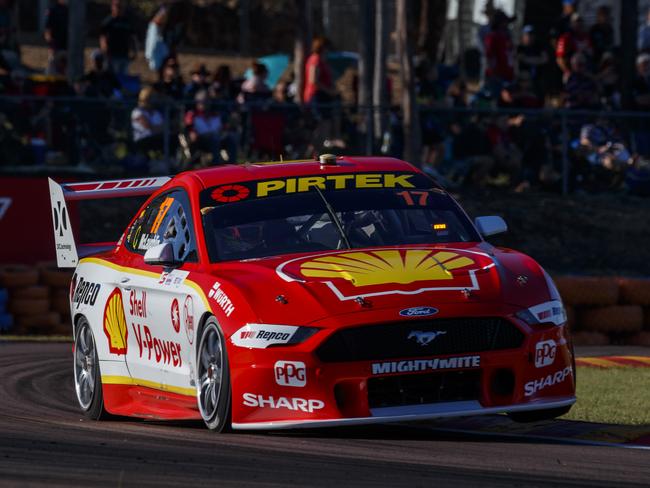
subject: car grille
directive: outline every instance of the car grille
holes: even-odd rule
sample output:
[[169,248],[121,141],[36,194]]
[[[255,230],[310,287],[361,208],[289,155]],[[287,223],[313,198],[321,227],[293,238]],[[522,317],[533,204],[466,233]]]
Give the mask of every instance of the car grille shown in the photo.
[[[322,362],[342,362],[368,360],[378,360],[469,353],[518,348],[523,344],[524,334],[514,324],[502,318],[454,318],[425,321],[414,321],[368,326],[355,327],[340,330],[331,335],[315,352]],[[418,333],[438,333],[434,339],[425,344],[427,338]],[[418,344],[418,336],[424,340]]]
[[478,400],[480,396],[480,371],[456,371],[432,374],[421,374],[401,375],[377,378],[369,378],[368,383],[368,400],[370,408],[390,407],[460,401]]

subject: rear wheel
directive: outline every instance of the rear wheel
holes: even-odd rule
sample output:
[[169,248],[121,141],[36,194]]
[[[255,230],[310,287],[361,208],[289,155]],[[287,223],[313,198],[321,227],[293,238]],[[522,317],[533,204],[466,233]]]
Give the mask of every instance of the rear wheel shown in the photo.
[[74,374],[76,395],[81,408],[88,417],[95,420],[105,417],[108,415],[104,408],[100,369],[96,346],[93,334],[90,326],[87,320],[83,316],[77,323],[75,338],[74,357]]
[[203,328],[200,339],[197,354],[197,398],[199,410],[206,425],[211,431],[222,432],[230,429],[230,412],[231,400],[229,368],[224,336],[214,317],[210,317]]

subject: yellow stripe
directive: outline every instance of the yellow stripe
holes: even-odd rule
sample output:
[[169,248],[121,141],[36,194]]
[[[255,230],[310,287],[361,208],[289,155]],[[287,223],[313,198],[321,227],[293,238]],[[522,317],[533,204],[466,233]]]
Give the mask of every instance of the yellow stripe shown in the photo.
[[[98,258],[88,257],[90,258],[84,258],[79,261],[79,264],[84,263],[90,263],[111,268],[117,271],[147,277],[158,279],[160,278],[160,274],[133,268],[121,266]],[[202,288],[195,282],[186,278],[184,282],[190,287],[195,290],[203,302],[206,309],[212,313],[212,310],[208,300]]]
[[131,385],[140,386],[187,396],[196,396],[196,390],[192,388],[186,388],[167,385],[147,380],[122,376],[116,376],[110,375],[106,376],[102,375],[102,384],[123,385]]
[[623,365],[607,359],[597,358],[580,358],[575,361],[579,365],[593,366],[606,367],[606,368],[611,367],[617,367],[619,368],[625,366]]

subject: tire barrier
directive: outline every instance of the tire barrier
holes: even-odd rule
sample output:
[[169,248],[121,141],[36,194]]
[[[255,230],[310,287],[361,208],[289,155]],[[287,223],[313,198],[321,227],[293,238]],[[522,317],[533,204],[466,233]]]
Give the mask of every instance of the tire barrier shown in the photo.
[[69,294],[67,289],[53,289],[51,295],[51,309],[56,312],[61,314],[63,316],[70,316],[70,299]]
[[45,286],[36,285],[23,288],[17,288],[13,290],[11,295],[12,299],[19,300],[29,300],[33,299],[38,300],[49,299],[49,289]]
[[604,277],[605,278],[594,277],[564,276],[556,278],[555,282],[562,298],[566,305],[579,306],[591,305],[596,306],[614,305],[618,303],[619,293],[619,285],[616,278]]
[[621,278],[619,279],[620,299],[620,303],[625,304],[629,304],[645,306],[650,306],[650,279],[643,279]]
[[643,331],[636,334],[629,339],[628,343],[632,345],[650,347],[650,331]]
[[28,316],[20,316],[16,318],[16,325],[26,333],[31,334],[47,334],[52,333],[52,329],[58,326],[61,322],[61,318],[59,314],[55,312],[46,312],[46,313]]
[[72,271],[58,269],[54,266],[49,268],[45,266],[40,269],[41,281],[43,284],[54,288],[58,288],[69,289],[70,284],[73,273]]
[[0,269],[0,286],[10,289],[37,285],[39,280],[39,274],[37,270],[26,266],[12,265],[14,266],[8,266]]
[[567,317],[567,326],[570,331],[576,331],[577,329],[577,324],[576,317],[577,313],[575,308],[572,306],[566,306],[565,309]]
[[650,331],[650,307],[645,307],[644,310],[644,330],[646,330]]
[[637,305],[616,305],[612,306],[589,308],[582,311],[580,315],[580,322],[584,330],[614,333],[625,333],[641,331],[643,324],[643,308]]
[[50,299],[15,299],[11,298],[9,302],[9,310],[14,316],[19,317],[25,316],[26,317],[45,314],[50,311]]
[[572,338],[574,345],[583,346],[597,346],[608,345],[610,342],[609,338],[605,333],[599,332],[580,331],[572,334]]

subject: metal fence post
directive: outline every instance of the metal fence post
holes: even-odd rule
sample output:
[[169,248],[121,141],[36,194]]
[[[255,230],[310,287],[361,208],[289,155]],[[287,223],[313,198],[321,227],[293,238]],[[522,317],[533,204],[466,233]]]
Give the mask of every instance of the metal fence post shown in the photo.
[[570,164],[568,151],[569,149],[569,139],[566,110],[562,110],[561,113],[562,146],[562,195],[564,196],[568,195],[569,191]]

